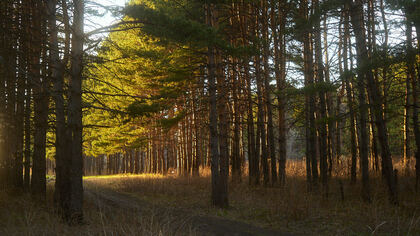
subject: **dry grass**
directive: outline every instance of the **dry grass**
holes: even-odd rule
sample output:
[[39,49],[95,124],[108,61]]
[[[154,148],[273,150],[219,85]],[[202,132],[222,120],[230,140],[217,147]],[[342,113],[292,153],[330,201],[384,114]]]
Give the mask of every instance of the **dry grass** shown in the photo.
[[[244,177],[242,183],[229,183],[229,197],[231,208],[227,210],[219,210],[210,206],[210,179],[208,170],[202,171],[203,177],[195,178],[186,178],[171,176],[145,175],[133,176],[124,176],[90,179],[97,184],[112,188],[117,191],[126,193],[148,202],[164,207],[171,207],[185,209],[190,209],[196,213],[221,216],[262,226],[300,234],[331,235],[366,235],[370,234],[411,235],[420,235],[420,199],[413,189],[414,184],[412,176],[407,172],[399,178],[400,206],[389,205],[386,189],[378,173],[372,173],[371,180],[372,200],[370,204],[363,202],[360,197],[360,184],[350,185],[346,179],[348,167],[342,165],[330,181],[329,199],[322,199],[318,190],[308,194],[305,178],[304,162],[289,162],[287,168],[288,177],[286,186],[282,188],[277,187],[267,188],[258,186],[250,187]],[[344,197],[344,202],[341,198],[339,180],[343,181]]]
[[[318,190],[308,193],[305,179],[304,162],[289,162],[287,168],[288,176],[286,186],[265,188],[260,186],[249,186],[246,177],[239,183],[229,183],[229,191],[230,209],[222,210],[213,208],[210,204],[210,173],[208,169],[202,170],[202,178],[188,178],[173,176],[151,175],[123,175],[87,177],[85,181],[95,185],[112,189],[133,196],[150,205],[150,209],[143,209],[139,212],[106,205],[99,205],[90,197],[85,202],[85,213],[86,225],[71,227],[61,222],[52,209],[52,190],[49,186],[48,206],[35,204],[28,196],[16,197],[4,192],[0,193],[0,235],[194,235],[194,229],[178,232],[171,229],[172,216],[155,217],[154,206],[175,209],[189,210],[196,214],[210,215],[228,218],[282,231],[305,235],[420,235],[420,198],[413,189],[414,181],[411,171],[399,171],[400,206],[389,205],[386,188],[379,174],[372,172],[371,180],[372,200],[370,204],[363,202],[360,197],[360,183],[353,186],[347,181],[348,168],[343,163],[330,181],[329,199],[322,199]],[[344,185],[344,202],[341,198],[339,179]],[[397,162],[396,167],[401,168]]]
[[145,209],[141,212],[129,211],[108,206],[94,204],[91,199],[85,201],[85,209],[84,211],[86,224],[79,226],[70,226],[62,222],[56,214],[51,206],[52,202],[51,195],[52,191],[49,190],[48,205],[42,204],[35,204],[29,196],[21,196],[17,197],[4,193],[0,193],[0,235],[32,235],[36,236],[41,235],[154,235],[195,235],[193,230],[180,233],[173,230],[170,225],[171,220],[170,215],[163,219],[155,219],[153,209]]

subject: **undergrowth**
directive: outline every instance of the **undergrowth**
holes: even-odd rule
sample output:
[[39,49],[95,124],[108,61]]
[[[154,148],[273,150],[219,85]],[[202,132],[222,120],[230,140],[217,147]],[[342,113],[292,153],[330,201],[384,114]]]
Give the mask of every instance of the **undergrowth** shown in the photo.
[[179,177],[175,175],[166,176],[155,174],[100,176],[87,177],[84,181],[91,187],[105,188],[129,195],[149,204],[150,208],[139,211],[124,209],[107,204],[101,204],[91,197],[85,197],[84,207],[85,225],[69,226],[61,221],[52,207],[52,184],[49,185],[46,203],[38,203],[32,200],[29,195],[18,196],[10,193],[0,192],[0,235],[195,235],[192,225],[181,231],[175,231],[171,225],[174,216],[157,217],[153,211],[154,207],[177,209],[194,214],[216,216],[241,221],[259,226],[302,235],[420,235],[420,198],[414,189],[413,169],[403,170],[399,164],[394,164],[399,170],[398,184],[400,205],[396,206],[389,203],[387,189],[379,171],[371,171],[371,187],[372,203],[363,202],[360,196],[361,188],[360,180],[352,186],[347,178],[349,169],[343,164],[332,176],[329,181],[329,198],[321,197],[319,186],[308,192],[303,161],[289,161],[287,167],[288,178],[284,187],[276,186],[270,187],[250,186],[245,172],[241,182],[229,182],[229,193],[230,209],[217,209],[210,205],[210,170],[202,169],[200,177]]
[[330,235],[420,235],[420,197],[414,190],[414,179],[410,171],[399,171],[399,192],[400,204],[396,206],[389,204],[387,190],[379,172],[371,171],[371,188],[372,202],[368,203],[362,201],[360,180],[352,186],[347,178],[349,169],[345,165],[330,178],[328,198],[322,198],[319,185],[309,192],[304,171],[304,161],[289,161],[287,168],[288,175],[286,185],[282,187],[276,186],[272,187],[250,186],[245,176],[240,183],[229,182],[229,194],[230,208],[225,210],[213,208],[210,203],[210,180],[208,168],[201,171],[201,177],[185,177],[150,175],[127,176],[123,175],[105,178],[91,178],[86,181],[134,196],[144,201],[164,207],[170,207],[184,209],[190,209],[192,213],[220,216],[261,226],[299,234]]
[[153,209],[142,209],[142,212],[130,211],[125,210],[103,204],[103,205],[95,203],[95,199],[87,198],[84,203],[84,225],[70,226],[62,221],[55,212],[52,206],[52,190],[49,189],[47,203],[37,203],[31,199],[30,195],[18,196],[14,196],[9,193],[0,192],[0,235],[26,235],[30,236],[49,235],[152,235],[196,235],[193,229],[181,232],[175,231],[170,225],[173,219],[168,216],[164,218],[155,219]]

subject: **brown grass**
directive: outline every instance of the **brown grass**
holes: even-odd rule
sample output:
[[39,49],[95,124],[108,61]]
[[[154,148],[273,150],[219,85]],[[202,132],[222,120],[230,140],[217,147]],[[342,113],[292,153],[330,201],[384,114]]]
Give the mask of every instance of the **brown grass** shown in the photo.
[[126,210],[108,206],[98,206],[93,203],[91,199],[85,201],[84,215],[86,224],[79,226],[70,226],[61,221],[52,208],[52,192],[50,188],[47,204],[35,204],[29,196],[12,196],[3,192],[0,195],[0,235],[32,235],[36,236],[41,235],[154,235],[195,235],[193,230],[180,233],[175,231],[169,226],[172,219],[168,216],[162,220],[157,220],[152,209],[146,209],[141,215],[137,212],[131,212]]
[[[226,210],[214,209],[210,203],[210,171],[206,169],[201,171],[201,177],[195,178],[155,175],[128,175],[88,177],[84,181],[130,195],[150,204],[151,208],[142,214],[110,206],[99,206],[88,198],[85,202],[85,213],[86,225],[71,227],[60,221],[52,207],[52,189],[49,185],[48,205],[35,204],[28,196],[18,197],[0,192],[0,235],[194,235],[193,227],[185,232],[174,232],[169,223],[173,220],[170,215],[163,219],[154,217],[153,206],[176,209],[190,210],[192,213],[224,217],[282,231],[305,235],[420,235],[420,196],[414,192],[414,180],[412,170],[404,171],[398,162],[395,166],[400,169],[399,186],[400,206],[389,205],[386,187],[380,177],[380,173],[371,172],[372,203],[364,203],[360,197],[360,182],[353,186],[348,181],[348,166],[342,163],[329,181],[329,199],[323,199],[318,189],[308,193],[305,177],[304,161],[289,161],[287,167],[288,176],[286,185],[282,188],[277,186],[268,188],[257,186],[249,186],[245,176],[241,183],[229,183],[230,208]],[[341,198],[339,180],[344,183],[344,202]]]
[[[132,176],[124,176],[90,179],[96,184],[112,188],[117,191],[126,193],[148,202],[161,206],[190,209],[196,213],[220,216],[261,226],[300,234],[331,235],[366,235],[370,234],[415,235],[420,235],[420,199],[414,190],[414,179],[410,171],[398,171],[404,174],[399,177],[400,205],[396,206],[389,204],[386,188],[379,173],[372,172],[371,179],[372,203],[364,203],[360,197],[360,184],[350,185],[346,177],[348,168],[342,163],[339,171],[335,172],[329,183],[329,199],[323,199],[319,191],[308,192],[305,177],[304,161],[290,161],[287,166],[288,177],[286,186],[282,188],[278,187],[265,188],[260,186],[249,186],[246,178],[240,183],[230,183],[229,190],[230,209],[226,210],[215,209],[210,204],[210,185],[209,170],[202,170],[202,177],[196,178],[187,178],[172,176],[146,175]],[[343,181],[344,197],[344,202],[341,198],[339,180]]]

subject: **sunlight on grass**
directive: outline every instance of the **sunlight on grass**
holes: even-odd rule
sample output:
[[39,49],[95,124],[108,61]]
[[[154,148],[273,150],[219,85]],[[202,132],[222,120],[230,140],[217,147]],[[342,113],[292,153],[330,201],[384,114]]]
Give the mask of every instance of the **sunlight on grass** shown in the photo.
[[83,179],[110,179],[127,178],[138,178],[151,179],[149,178],[161,179],[168,178],[168,177],[161,174],[117,174],[113,175],[104,175],[88,176],[84,176]]
[[[382,180],[380,172],[372,171],[371,175],[372,187],[372,204],[364,203],[360,197],[361,189],[360,180],[354,185],[350,185],[348,180],[349,168],[345,162],[338,163],[329,184],[330,193],[328,199],[322,199],[320,192],[320,187],[311,192],[307,191],[305,161],[288,161],[287,166],[287,178],[286,185],[282,188],[278,187],[268,188],[261,186],[249,186],[246,167],[244,169],[244,176],[241,183],[229,182],[229,201],[231,207],[227,210],[214,209],[210,203],[210,172],[209,168],[201,170],[201,177],[188,177],[166,176],[150,174],[138,175],[118,175],[86,178],[86,184],[102,188],[108,188],[118,192],[126,194],[153,205],[178,209],[187,209],[193,214],[217,216],[269,228],[304,234],[336,235],[385,234],[420,235],[420,216],[419,211],[420,201],[413,188],[412,173],[409,171],[399,177],[401,206],[396,207],[389,204],[386,186]],[[344,200],[342,199],[341,188],[343,192]]]

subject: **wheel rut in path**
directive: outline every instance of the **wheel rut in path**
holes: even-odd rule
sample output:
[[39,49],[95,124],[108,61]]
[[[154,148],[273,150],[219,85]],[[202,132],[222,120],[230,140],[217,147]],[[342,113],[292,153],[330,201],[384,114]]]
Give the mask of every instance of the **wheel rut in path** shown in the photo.
[[[192,229],[197,235],[236,236],[260,235],[275,236],[290,236],[293,234],[263,228],[242,222],[232,220],[213,216],[198,215],[183,209],[169,208],[161,207],[126,194],[120,193],[105,187],[98,187],[85,182],[85,196],[93,202],[95,206],[101,208],[106,207],[124,209],[129,211],[138,213],[140,218],[141,215],[152,214],[159,221],[166,221],[165,223],[170,225],[171,230],[176,234],[182,234],[182,232],[188,232]],[[167,222],[169,218],[171,222]]]

